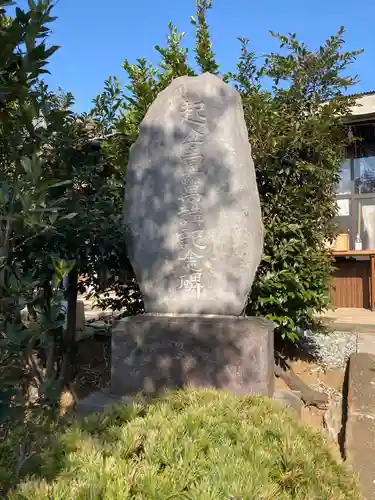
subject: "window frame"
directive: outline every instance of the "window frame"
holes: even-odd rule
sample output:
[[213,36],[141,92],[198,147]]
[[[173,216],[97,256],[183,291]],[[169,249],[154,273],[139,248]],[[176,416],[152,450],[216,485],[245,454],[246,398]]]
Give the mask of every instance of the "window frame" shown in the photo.
[[[350,161],[350,194],[342,194],[336,193],[336,200],[342,199],[349,200],[350,212],[348,217],[350,218],[349,227],[349,234],[350,248],[354,248],[354,244],[357,232],[359,211],[358,212],[359,201],[369,199],[374,199],[374,205],[375,203],[375,192],[371,193],[355,193],[355,161],[363,156],[357,156],[354,150],[351,150],[345,161]],[[354,127],[366,125],[375,125],[375,120],[365,120],[367,121],[356,123],[347,124]],[[340,228],[340,219],[347,216],[338,216],[336,218]],[[363,230],[363,224],[361,224],[361,234]],[[346,232],[347,228],[342,230]],[[368,249],[371,250],[375,250],[375,249]]]

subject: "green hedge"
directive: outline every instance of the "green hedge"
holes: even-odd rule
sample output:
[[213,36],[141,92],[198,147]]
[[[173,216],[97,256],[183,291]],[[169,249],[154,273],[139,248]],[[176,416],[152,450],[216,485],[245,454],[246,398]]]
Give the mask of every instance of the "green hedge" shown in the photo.
[[76,423],[56,435],[53,444],[49,443],[28,472],[30,476],[9,495],[8,499],[51,500],[72,498],[94,500],[169,499],[214,500],[234,498],[257,500],[275,499],[314,500],[355,500],[361,498],[354,479],[342,464],[338,464],[328,450],[321,436],[302,426],[293,415],[269,400],[258,398],[238,398],[226,393],[211,391],[182,391],[170,394],[148,405],[141,402],[130,408],[116,408],[104,416],[90,418],[82,424]]

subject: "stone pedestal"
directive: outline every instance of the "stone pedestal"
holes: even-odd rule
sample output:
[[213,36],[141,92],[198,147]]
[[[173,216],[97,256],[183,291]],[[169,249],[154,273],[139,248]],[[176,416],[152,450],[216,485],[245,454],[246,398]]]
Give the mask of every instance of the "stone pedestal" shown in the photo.
[[101,413],[116,403],[129,404],[138,393],[155,394],[171,389],[181,388],[186,386],[214,388],[230,391],[237,395],[262,395],[272,397],[274,393],[274,323],[259,318],[211,315],[144,314],[123,319],[113,325],[112,336],[112,368],[111,385],[105,390],[92,394],[77,404],[74,414],[80,418],[93,413]]
[[151,394],[165,390],[187,386],[216,388],[230,391],[238,395],[258,394],[272,397],[274,390],[274,378],[273,323],[259,318],[212,315],[177,315],[145,314],[124,319],[114,325],[112,333],[112,361],[111,394],[130,396],[140,392]]

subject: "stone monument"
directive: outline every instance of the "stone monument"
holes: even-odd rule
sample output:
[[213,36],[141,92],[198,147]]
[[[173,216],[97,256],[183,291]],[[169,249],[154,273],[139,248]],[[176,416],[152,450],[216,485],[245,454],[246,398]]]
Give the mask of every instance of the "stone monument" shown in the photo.
[[199,77],[182,77],[175,80],[158,97],[150,108],[141,126],[138,140],[131,149],[126,184],[125,215],[129,255],[144,297],[145,309],[148,313],[172,313],[240,315],[251,287],[261,257],[263,245],[263,230],[259,198],[250,147],[239,93],[215,76],[207,73]]
[[146,314],[126,318],[115,325],[112,332],[112,378],[109,393],[116,395],[132,395],[141,391],[152,393],[165,389],[189,385],[222,388],[238,394],[260,394],[272,396],[274,375],[273,342],[273,322],[242,315],[263,250],[263,226],[254,166],[239,93],[212,74],[206,73],[198,77],[181,77],[174,80],[157,98],[148,111],[141,125],[138,139],[131,149],[128,167],[124,208],[126,242],[130,259],[143,295]]

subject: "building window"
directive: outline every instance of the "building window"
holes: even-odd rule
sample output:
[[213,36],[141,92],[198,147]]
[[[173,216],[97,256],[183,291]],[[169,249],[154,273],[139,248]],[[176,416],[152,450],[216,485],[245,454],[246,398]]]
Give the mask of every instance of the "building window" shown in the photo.
[[354,242],[358,233],[361,237],[363,250],[375,250],[375,121],[353,125],[351,126],[354,137],[358,138],[348,150],[348,156],[343,164],[337,189],[338,213],[338,224],[342,231],[349,234],[350,249],[354,249]]
[[366,198],[358,201],[358,207],[357,232],[361,235],[363,250],[375,249],[375,198],[370,199]]
[[351,160],[347,159],[341,168],[340,177],[339,183],[337,187],[337,194],[340,195],[347,195],[352,193],[352,185],[351,164]]
[[373,156],[363,157],[354,159],[354,177],[355,193],[360,194],[364,194],[375,193],[375,155]]

